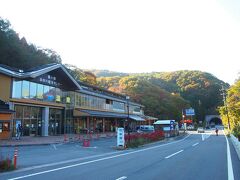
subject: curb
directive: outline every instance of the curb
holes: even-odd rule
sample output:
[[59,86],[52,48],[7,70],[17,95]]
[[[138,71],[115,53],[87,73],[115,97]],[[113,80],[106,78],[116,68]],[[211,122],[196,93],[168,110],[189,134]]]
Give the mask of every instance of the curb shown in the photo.
[[231,133],[230,138],[237,153],[238,157],[239,161],[240,159],[240,143],[237,138],[233,135]]
[[42,146],[56,144],[62,144],[65,142],[53,142],[55,143],[50,143],[36,144],[22,144],[8,145],[0,145],[0,147],[17,147],[15,146],[19,147],[23,146],[21,147],[26,146]]

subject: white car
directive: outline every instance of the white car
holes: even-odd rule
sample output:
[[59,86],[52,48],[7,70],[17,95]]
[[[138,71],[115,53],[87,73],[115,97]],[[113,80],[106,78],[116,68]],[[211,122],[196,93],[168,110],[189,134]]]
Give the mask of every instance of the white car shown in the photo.
[[199,127],[197,130],[198,133],[204,133],[205,132],[203,128],[204,127]]

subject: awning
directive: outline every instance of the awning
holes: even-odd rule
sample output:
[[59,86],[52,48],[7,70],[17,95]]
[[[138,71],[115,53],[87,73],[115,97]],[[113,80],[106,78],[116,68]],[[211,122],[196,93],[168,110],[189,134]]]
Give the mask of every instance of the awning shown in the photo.
[[[118,118],[127,119],[128,117],[128,115],[127,114],[119,113],[110,112],[102,111],[89,110],[79,109],[75,109],[73,113],[73,114],[75,117],[82,116],[100,117],[107,117]],[[144,121],[146,120],[141,117],[137,115],[133,115],[131,114],[130,113],[129,118],[136,121]]]
[[145,119],[148,120],[153,120],[154,121],[159,119],[151,116],[145,116]]
[[137,115],[129,115],[129,118],[136,121],[144,121],[146,120],[141,117]]
[[171,123],[171,121],[173,121],[175,124],[175,120],[158,120],[158,121],[155,122],[154,125],[170,125]]
[[125,114],[111,112],[99,111],[90,110],[86,110],[80,109],[82,110],[74,110],[74,116],[84,116],[99,117],[106,117],[121,118],[127,118],[127,115]]

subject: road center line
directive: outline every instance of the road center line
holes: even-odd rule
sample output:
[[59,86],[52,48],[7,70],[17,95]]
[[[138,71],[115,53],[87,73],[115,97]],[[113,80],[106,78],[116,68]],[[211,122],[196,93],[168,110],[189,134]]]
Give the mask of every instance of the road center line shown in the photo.
[[185,150],[181,150],[177,152],[170,155],[164,158],[167,159],[182,152]]
[[222,132],[224,133],[227,144],[227,156],[228,170],[228,180],[234,180],[234,178],[232,164],[231,156],[229,144],[228,140],[224,131]]
[[146,151],[148,150],[155,149],[160,147],[165,146],[172,144],[178,143],[183,141],[191,135],[189,134],[184,138],[180,140],[168,143],[155,146],[138,150],[125,153],[112,156],[102,158],[85,162],[75,164],[53,169],[44,171],[39,171],[41,172],[26,175],[13,178],[12,178],[8,180],[13,180],[22,179],[28,177],[30,177],[38,175],[44,174],[61,170],[70,168],[84,165],[105,160],[111,159],[119,157],[124,156],[131,154],[133,154]]
[[192,145],[193,147],[199,144],[200,143],[196,143]]
[[123,176],[117,179],[115,180],[120,180],[127,179],[127,177],[125,176]]

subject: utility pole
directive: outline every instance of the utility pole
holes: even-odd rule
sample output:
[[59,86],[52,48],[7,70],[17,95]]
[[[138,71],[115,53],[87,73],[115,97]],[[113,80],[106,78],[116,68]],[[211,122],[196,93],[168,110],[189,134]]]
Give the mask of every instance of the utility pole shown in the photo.
[[230,130],[231,129],[229,117],[228,108],[226,101],[226,90],[223,86],[222,84],[222,88],[220,90],[221,94],[223,97],[224,106],[226,109],[227,114],[228,126],[228,130]]

